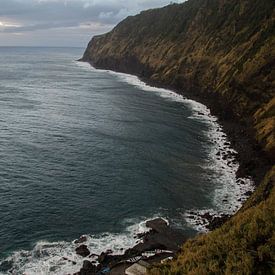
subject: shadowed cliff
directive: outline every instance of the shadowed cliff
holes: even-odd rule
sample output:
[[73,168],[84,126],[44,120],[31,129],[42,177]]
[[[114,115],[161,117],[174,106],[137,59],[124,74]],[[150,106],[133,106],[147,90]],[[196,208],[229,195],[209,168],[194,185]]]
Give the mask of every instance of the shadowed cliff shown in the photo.
[[[275,3],[271,0],[190,0],[182,4],[173,4],[163,8],[145,11],[138,15],[129,17],[120,23],[109,33],[94,37],[90,42],[82,58],[96,67],[134,74],[152,83],[173,88],[187,96],[198,100],[208,105],[213,113],[218,115],[221,120],[233,123],[239,127],[239,140],[243,136],[250,135],[242,143],[250,143],[254,150],[260,153],[253,165],[247,161],[246,172],[258,171],[257,167],[264,163],[269,169],[265,168],[266,176],[259,184],[256,191],[237,214],[221,227],[208,234],[200,236],[186,243],[177,259],[165,265],[152,269],[152,274],[237,274],[272,274],[274,270],[274,231],[275,227],[274,202],[274,175],[275,145]],[[251,157],[247,151],[247,158]]]

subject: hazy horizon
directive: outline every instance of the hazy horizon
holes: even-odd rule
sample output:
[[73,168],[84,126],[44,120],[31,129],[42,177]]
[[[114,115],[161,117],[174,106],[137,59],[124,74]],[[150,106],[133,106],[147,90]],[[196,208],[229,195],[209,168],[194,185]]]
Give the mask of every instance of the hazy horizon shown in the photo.
[[[110,31],[116,24],[128,16],[136,14],[143,10],[160,7],[167,5],[172,2],[169,0],[135,0],[131,1],[121,0],[108,0],[104,1],[96,0],[1,0],[0,9],[0,46],[4,46],[55,47],[85,47],[92,36]],[[177,3],[185,2],[183,0],[171,1]]]

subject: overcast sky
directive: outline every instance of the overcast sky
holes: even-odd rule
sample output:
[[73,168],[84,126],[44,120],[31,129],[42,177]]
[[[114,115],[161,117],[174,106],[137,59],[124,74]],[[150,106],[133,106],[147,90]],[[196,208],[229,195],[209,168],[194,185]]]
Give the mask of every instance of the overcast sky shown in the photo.
[[[0,46],[76,46],[85,47],[92,36],[96,34],[104,33],[110,30],[120,21],[129,15],[134,15],[145,9],[164,6],[170,3],[172,0],[0,0]],[[176,0],[172,2],[183,2],[183,0]]]

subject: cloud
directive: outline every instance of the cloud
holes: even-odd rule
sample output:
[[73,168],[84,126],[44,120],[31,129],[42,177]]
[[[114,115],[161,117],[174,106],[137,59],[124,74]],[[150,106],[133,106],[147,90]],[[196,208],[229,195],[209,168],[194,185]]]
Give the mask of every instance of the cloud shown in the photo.
[[[9,23],[0,25],[0,35],[4,33],[8,34],[33,32],[46,31],[48,30],[49,34],[55,29],[60,31],[65,29],[78,28],[80,31],[92,29],[90,36],[97,34],[102,31],[109,30],[116,24],[127,16],[138,13],[142,10],[166,5],[170,3],[170,0],[1,0],[0,5],[0,22],[7,22]],[[87,34],[87,40],[90,38]],[[179,1],[177,2],[183,2],[183,0]],[[1,36],[0,43],[1,45]]]

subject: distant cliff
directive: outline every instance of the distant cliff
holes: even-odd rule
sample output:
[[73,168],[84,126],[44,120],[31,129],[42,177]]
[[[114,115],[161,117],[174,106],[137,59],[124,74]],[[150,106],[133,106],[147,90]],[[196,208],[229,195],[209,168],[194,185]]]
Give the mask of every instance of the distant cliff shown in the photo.
[[[265,274],[274,270],[274,255],[272,251],[274,247],[274,210],[274,190],[275,170],[273,165],[275,158],[275,15],[275,0],[190,0],[182,4],[172,4],[163,8],[145,11],[135,16],[128,17],[107,34],[96,36],[91,40],[82,59],[97,67],[134,74],[157,85],[169,86],[188,96],[199,100],[208,105],[219,118],[239,126],[239,133],[235,133],[241,140],[241,136],[250,136],[242,143],[251,143],[251,148],[259,152],[259,159],[253,162],[246,160],[246,170],[257,171],[257,167],[267,163],[270,169],[251,198],[233,218],[219,229],[188,242],[183,248],[183,252],[175,262],[151,270],[155,274],[198,274],[219,273],[235,274],[241,270],[242,274],[260,273]],[[250,158],[249,152],[246,158]]]

